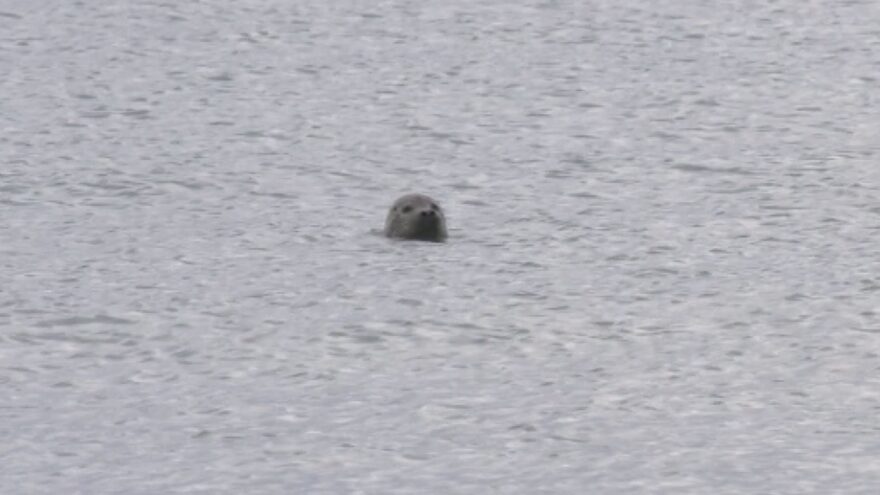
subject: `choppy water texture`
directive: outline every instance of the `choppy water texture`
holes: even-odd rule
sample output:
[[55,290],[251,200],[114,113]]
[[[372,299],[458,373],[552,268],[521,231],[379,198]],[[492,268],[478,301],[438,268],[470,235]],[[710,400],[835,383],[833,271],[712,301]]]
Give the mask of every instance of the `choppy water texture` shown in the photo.
[[[880,487],[880,140],[880,2],[543,1],[343,2],[339,1],[77,2],[5,2],[0,9],[0,385],[0,492],[7,494],[305,493],[692,494],[868,494]],[[400,193],[427,192],[444,204],[451,231],[447,244],[392,242],[378,235],[388,206]]]

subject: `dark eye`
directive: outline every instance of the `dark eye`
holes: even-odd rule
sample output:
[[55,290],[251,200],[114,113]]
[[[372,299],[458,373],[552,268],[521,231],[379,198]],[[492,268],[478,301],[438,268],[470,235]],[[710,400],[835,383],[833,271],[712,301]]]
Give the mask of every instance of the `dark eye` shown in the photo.
[[432,210],[436,210],[435,211],[439,209],[437,205],[435,203],[431,203],[431,205],[430,205]]
[[412,206],[405,206],[403,207],[402,208],[402,212],[404,213],[408,213],[413,210]]

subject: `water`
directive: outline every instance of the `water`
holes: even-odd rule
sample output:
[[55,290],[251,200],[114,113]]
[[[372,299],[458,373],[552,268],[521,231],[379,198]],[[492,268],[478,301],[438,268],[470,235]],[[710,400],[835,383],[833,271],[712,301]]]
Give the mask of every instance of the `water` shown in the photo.
[[[14,494],[103,493],[621,493],[733,494],[874,493],[880,484],[880,283],[877,82],[880,75],[880,8],[875,2],[568,2],[239,2],[6,2],[0,9],[0,156],[0,384],[0,492]],[[451,239],[444,245],[388,241],[379,235],[386,209],[398,195],[416,190],[436,197],[446,209]]]

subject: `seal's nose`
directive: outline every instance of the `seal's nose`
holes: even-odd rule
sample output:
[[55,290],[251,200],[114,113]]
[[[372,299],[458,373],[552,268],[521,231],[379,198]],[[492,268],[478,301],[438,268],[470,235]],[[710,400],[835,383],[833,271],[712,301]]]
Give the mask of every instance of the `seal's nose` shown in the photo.
[[423,217],[434,217],[436,216],[436,212],[433,210],[423,210],[425,211],[421,211],[420,214]]

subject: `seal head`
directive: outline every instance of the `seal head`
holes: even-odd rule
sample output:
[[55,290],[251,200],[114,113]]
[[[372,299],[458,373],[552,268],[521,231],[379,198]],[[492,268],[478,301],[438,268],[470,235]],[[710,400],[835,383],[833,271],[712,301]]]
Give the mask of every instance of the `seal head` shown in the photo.
[[408,194],[397,199],[391,207],[387,216],[384,230],[386,237],[437,242],[444,242],[447,236],[445,217],[443,211],[433,199],[425,195],[419,194]]

